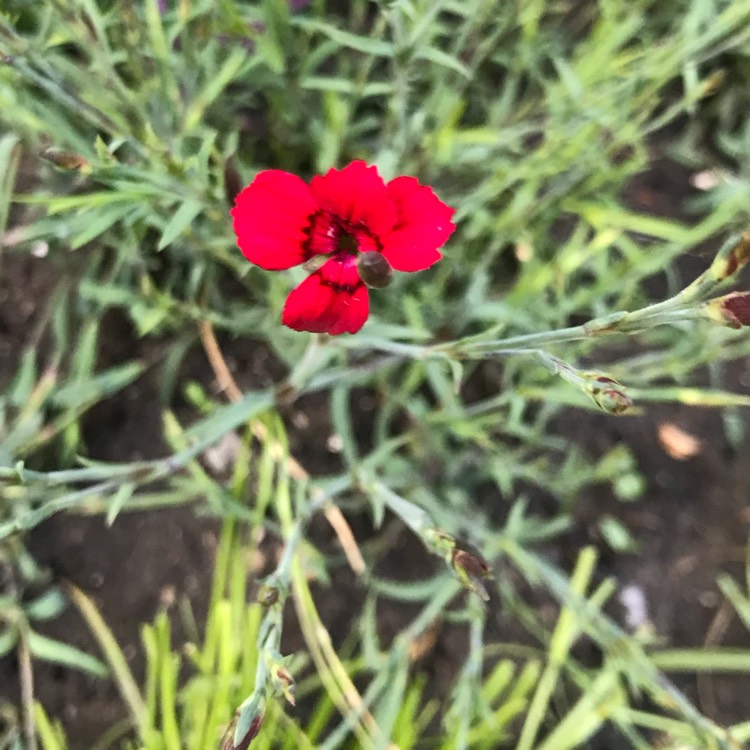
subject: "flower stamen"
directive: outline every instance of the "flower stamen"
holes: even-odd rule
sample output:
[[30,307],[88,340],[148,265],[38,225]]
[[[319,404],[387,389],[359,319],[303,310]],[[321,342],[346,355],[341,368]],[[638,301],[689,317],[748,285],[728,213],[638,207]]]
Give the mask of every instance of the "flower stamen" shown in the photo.
[[338,243],[337,242],[339,251],[349,254],[357,254],[359,250],[359,242],[355,236],[342,228],[339,230]]

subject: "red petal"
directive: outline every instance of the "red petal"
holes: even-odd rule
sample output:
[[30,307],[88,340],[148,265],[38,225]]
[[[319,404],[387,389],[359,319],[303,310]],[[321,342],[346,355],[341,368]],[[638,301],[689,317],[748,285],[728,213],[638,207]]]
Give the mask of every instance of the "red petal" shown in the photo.
[[267,270],[281,270],[303,263],[312,255],[305,245],[311,217],[319,208],[306,183],[297,176],[278,170],[268,170],[258,174],[251,184],[238,194],[232,214],[234,221],[234,229],[240,249],[249,261]]
[[310,218],[307,246],[310,256],[317,254],[327,255],[338,250],[340,230],[333,220],[331,216],[327,211],[320,210]]
[[371,234],[378,236],[389,232],[394,226],[396,219],[395,209],[389,197],[385,184],[374,166],[369,167],[362,161],[354,161],[341,170],[331,169],[324,175],[314,177],[310,184],[311,191],[322,207],[338,217],[355,226],[365,226]]
[[383,246],[383,254],[396,271],[410,272],[424,270],[439,260],[442,256],[438,249],[444,244],[455,229],[451,219],[455,211],[438,199],[430,187],[420,185],[414,177],[398,177],[387,184],[388,193],[397,210],[397,222],[392,232],[380,238]]
[[360,330],[368,317],[369,309],[369,295],[366,287],[359,277],[354,259],[351,255],[338,258],[332,258],[320,269],[312,274],[290,293],[285,305],[282,317],[282,323],[296,330],[335,335],[343,333],[354,333]]

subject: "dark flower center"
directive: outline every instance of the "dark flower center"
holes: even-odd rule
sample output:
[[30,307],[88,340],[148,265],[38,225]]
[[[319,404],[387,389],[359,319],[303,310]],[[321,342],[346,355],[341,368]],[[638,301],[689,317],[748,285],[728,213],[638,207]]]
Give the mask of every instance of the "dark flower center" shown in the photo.
[[307,259],[317,255],[356,255],[363,252],[382,251],[382,246],[378,239],[372,235],[366,227],[352,224],[324,210],[320,210],[310,216],[309,223],[305,231],[307,238],[304,243]]
[[340,231],[338,238],[338,249],[343,252],[353,254],[359,251],[359,244],[356,236],[348,232],[343,227]]

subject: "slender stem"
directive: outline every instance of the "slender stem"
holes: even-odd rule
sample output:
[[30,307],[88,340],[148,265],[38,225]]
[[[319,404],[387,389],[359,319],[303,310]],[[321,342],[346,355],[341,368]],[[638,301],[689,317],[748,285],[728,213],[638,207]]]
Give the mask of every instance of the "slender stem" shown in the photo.
[[693,320],[701,316],[695,304],[715,289],[720,283],[709,269],[685,289],[669,299],[648,305],[635,311],[619,311],[593,319],[584,324],[552,330],[488,340],[483,335],[434,345],[411,344],[373,339],[364,336],[355,341],[341,343],[346,348],[381,350],[397,357],[417,359],[442,358],[457,360],[483,359],[489,357],[521,354],[524,350],[535,349],[541,346],[588,339],[604,335],[633,333],[651,327]]
[[17,654],[19,667],[19,677],[23,718],[23,732],[27,750],[37,750],[36,732],[33,714],[34,692],[33,671],[31,661],[31,657],[27,640],[28,630],[26,623],[22,621],[19,625],[19,633]]
[[438,353],[451,353],[455,351],[462,352],[471,357],[472,353],[486,350],[505,349],[521,347],[525,349],[532,348],[552,343],[560,343],[589,338],[591,334],[583,324],[578,326],[529,334],[525,334],[488,341],[480,341],[471,343],[464,346],[459,342],[452,342],[448,344],[442,344],[432,350]]
[[[672,300],[650,306],[631,313],[621,312],[595,319],[582,325],[549,331],[515,336],[491,341],[482,341],[464,345],[457,341],[432,348],[436,353],[457,354],[459,358],[475,358],[477,352],[481,352],[483,356],[511,354],[520,354],[524,350],[534,349],[542,345],[563,343],[591,338],[604,335],[633,333],[650,327],[694,320],[698,317],[696,310],[675,305]],[[506,351],[514,347],[517,351]]]

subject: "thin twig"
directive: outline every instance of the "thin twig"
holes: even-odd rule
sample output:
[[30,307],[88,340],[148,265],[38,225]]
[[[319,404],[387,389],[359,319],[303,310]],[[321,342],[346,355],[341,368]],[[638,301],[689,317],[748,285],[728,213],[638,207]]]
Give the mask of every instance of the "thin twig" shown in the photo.
[[[243,395],[227,365],[210,322],[204,319],[199,322],[199,331],[203,347],[221,390],[232,401],[239,401]],[[338,506],[329,502],[323,510],[325,517],[337,536],[351,568],[358,576],[366,571],[366,564],[349,524]],[[291,455],[285,458],[288,475],[297,481],[306,481],[310,476],[306,469]],[[265,444],[269,442],[267,427],[258,419],[250,421],[251,432],[260,442]],[[284,454],[284,449],[278,441],[274,441],[270,447],[275,458],[280,459]]]
[[[716,613],[707,631],[703,644],[703,648],[709,648],[720,644],[734,615],[734,611],[730,602],[725,598]],[[709,716],[717,716],[717,710],[712,673],[700,673],[696,674],[696,683],[699,705],[702,711]]]

